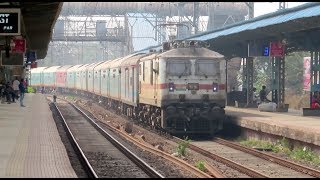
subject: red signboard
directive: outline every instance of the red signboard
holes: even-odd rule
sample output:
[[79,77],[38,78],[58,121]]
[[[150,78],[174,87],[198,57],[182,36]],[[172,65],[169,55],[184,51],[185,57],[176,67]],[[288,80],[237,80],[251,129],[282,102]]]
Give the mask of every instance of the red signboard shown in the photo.
[[26,40],[24,39],[14,39],[12,40],[14,44],[13,43],[14,47],[13,45],[11,50],[12,52],[13,53],[25,53],[26,49]]
[[32,62],[31,65],[31,70],[33,68],[37,68],[37,62]]
[[285,46],[280,42],[271,42],[270,45],[270,56],[273,57],[283,57],[284,55],[285,48],[284,48]]

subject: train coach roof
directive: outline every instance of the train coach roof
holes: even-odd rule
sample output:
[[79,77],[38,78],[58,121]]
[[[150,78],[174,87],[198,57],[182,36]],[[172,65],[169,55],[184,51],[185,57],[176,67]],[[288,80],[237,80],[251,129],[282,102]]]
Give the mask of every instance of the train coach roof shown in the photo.
[[123,58],[124,57],[121,57],[119,58],[107,61],[105,63],[98,65],[100,66],[96,68],[100,70],[110,68],[114,63]]
[[37,68],[33,68],[31,69],[31,73],[39,73],[43,71],[45,69],[49,67],[39,67]]
[[147,54],[141,54],[134,56],[124,60],[121,64],[121,66],[129,66],[134,65],[142,58],[147,56]]
[[78,68],[82,66],[84,64],[79,64],[81,65],[75,65],[71,67],[68,69],[67,68],[67,72],[75,72]]
[[87,70],[94,70],[96,66],[97,66],[105,62],[106,61],[99,61],[101,62],[96,62],[87,67]]
[[87,64],[85,64],[80,67],[76,70],[74,71],[80,71],[78,72],[86,70],[86,68],[90,65],[92,64],[89,63]]
[[170,58],[191,58],[193,57],[197,58],[216,59],[222,59],[225,57],[219,53],[216,52],[208,49],[206,48],[175,48],[177,49],[172,49],[162,53],[158,54],[157,57]]
[[104,69],[102,68],[107,66],[105,65],[111,62],[109,61],[104,61],[104,62],[98,65],[93,69],[95,70],[99,70]]
[[160,53],[151,53],[153,54],[149,54],[141,58],[140,61],[148,60],[153,59]]
[[121,63],[128,59],[134,57],[141,55],[143,53],[133,53],[135,54],[131,54],[121,58],[115,60],[110,64],[110,68],[116,68],[121,66],[119,65],[123,64]]
[[86,67],[85,65],[84,69],[81,70],[86,71],[89,69],[89,68],[97,63],[98,63],[100,62],[96,62],[92,63],[89,63]]
[[44,73],[56,72],[58,68],[62,67],[60,66],[52,66],[43,70]]
[[67,70],[68,69],[72,67],[74,65],[63,65],[65,66],[61,66],[61,67],[57,69],[57,72],[66,72]]

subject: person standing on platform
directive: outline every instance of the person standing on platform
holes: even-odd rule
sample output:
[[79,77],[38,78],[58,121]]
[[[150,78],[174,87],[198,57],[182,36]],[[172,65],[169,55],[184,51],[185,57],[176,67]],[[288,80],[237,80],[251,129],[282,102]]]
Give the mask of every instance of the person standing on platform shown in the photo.
[[19,81],[17,76],[13,82],[13,86],[12,86],[17,100],[19,98],[18,93],[19,95],[19,86],[20,82]]
[[320,93],[316,92],[315,93],[312,97],[311,104],[311,108],[316,109],[320,109],[320,107],[319,94]]
[[4,82],[1,82],[0,87],[1,100],[1,104],[4,104],[6,96],[5,93],[5,87],[6,89]]
[[10,82],[8,82],[8,88],[9,96],[9,100],[10,102],[14,102],[15,104],[15,100],[16,96],[14,90],[12,86],[14,85],[10,84]]
[[255,91],[257,90],[254,86],[253,90],[253,94],[252,92],[253,97],[252,100],[253,98],[253,103],[258,104],[260,103],[259,98],[259,94]]
[[51,92],[53,96],[53,102],[56,102],[57,97],[55,87],[52,92]]
[[23,105],[23,101],[25,93],[25,87],[23,81],[24,83],[24,79],[22,78],[19,85],[20,97],[20,106],[22,107],[26,107]]

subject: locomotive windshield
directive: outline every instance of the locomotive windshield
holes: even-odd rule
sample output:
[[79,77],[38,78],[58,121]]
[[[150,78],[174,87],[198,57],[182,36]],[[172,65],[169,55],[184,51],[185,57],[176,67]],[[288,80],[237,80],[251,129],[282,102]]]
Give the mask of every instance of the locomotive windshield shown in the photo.
[[168,75],[177,76],[183,76],[190,75],[191,73],[191,64],[190,60],[170,60],[172,61],[168,61],[167,66],[167,71]]
[[212,76],[215,75],[220,72],[219,66],[219,62],[211,60],[197,60],[196,63],[196,75]]

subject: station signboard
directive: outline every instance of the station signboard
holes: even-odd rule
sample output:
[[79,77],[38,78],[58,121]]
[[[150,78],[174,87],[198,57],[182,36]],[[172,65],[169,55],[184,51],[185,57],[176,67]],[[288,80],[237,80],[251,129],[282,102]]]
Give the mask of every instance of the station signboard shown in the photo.
[[270,48],[268,42],[267,44],[265,43],[254,43],[252,42],[248,44],[248,57],[254,57],[269,56],[269,50]]
[[280,42],[270,42],[270,56],[273,57],[284,57],[285,53],[284,50],[285,52],[285,46]]
[[12,46],[11,51],[13,53],[25,53],[26,49],[26,40],[24,39],[12,39],[12,40],[14,44],[14,46]]
[[37,57],[36,55],[36,51],[30,51],[26,53],[27,62],[31,62],[36,61]]
[[4,66],[23,66],[24,62],[24,53],[10,53],[10,56],[8,57],[6,57],[6,55],[5,51],[1,51],[1,65]]
[[21,35],[21,26],[20,24],[21,10],[17,8],[0,8],[0,35],[7,36]]

